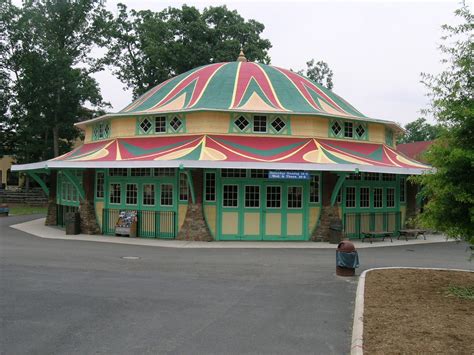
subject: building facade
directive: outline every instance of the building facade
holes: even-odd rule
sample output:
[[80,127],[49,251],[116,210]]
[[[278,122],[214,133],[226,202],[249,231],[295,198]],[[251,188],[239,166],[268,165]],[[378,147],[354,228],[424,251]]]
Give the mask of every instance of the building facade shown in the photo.
[[50,174],[55,187],[49,190],[50,204],[47,224],[62,224],[64,212],[78,210],[81,215],[81,225],[84,233],[114,234],[114,226],[120,211],[133,210],[138,212],[138,237],[202,240],[325,240],[330,220],[341,219],[348,238],[357,238],[365,231],[389,231],[397,233],[404,221],[406,209],[406,177],[427,171],[430,167],[405,156],[396,150],[395,138],[403,130],[394,122],[368,118],[339,96],[306,78],[286,69],[249,62],[241,55],[236,62],[216,63],[197,68],[161,83],[120,111],[77,124],[85,133],[85,144],[62,156],[45,162],[14,166],[15,170],[24,171],[40,182],[42,174]]

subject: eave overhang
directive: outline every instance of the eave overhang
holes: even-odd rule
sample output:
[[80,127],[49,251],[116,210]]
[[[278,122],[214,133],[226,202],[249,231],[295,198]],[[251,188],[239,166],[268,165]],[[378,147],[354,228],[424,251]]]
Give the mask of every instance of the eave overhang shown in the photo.
[[384,144],[344,140],[274,136],[220,135],[177,135],[173,136],[152,136],[114,139],[87,143],[62,156],[43,162],[12,166],[12,171],[22,171],[46,169],[62,169],[162,167],[185,168],[234,168],[349,172],[372,172],[416,175],[431,171],[431,167],[409,158]]

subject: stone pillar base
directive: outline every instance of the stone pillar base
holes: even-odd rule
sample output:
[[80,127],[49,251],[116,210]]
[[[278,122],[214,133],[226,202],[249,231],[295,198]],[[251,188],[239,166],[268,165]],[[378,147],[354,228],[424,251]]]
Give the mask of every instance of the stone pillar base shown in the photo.
[[318,225],[314,231],[311,237],[311,241],[329,241],[329,229],[330,225],[333,220],[340,220],[338,206],[323,206],[321,212]]
[[94,202],[89,200],[84,200],[80,202],[79,212],[80,214],[80,221],[81,233],[92,235],[93,234],[100,234],[100,228],[96,218]]
[[184,222],[178,234],[176,239],[181,240],[204,241],[212,241],[213,239],[212,235],[211,235],[204,218],[202,204],[191,204],[191,202],[188,206]]
[[48,203],[46,220],[45,223],[46,226],[56,226],[57,224],[57,219],[58,207],[56,203],[55,199],[49,199]]

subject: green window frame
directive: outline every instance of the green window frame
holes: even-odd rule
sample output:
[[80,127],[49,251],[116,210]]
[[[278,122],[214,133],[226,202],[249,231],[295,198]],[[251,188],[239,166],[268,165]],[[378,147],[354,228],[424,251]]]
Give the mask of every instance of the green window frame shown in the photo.
[[156,185],[153,183],[144,183],[142,186],[142,205],[148,207],[157,205],[156,204]]
[[106,139],[110,137],[111,133],[111,125],[109,120],[105,121],[102,121],[92,125],[92,140],[94,141]]
[[319,204],[321,200],[321,195],[320,197],[321,191],[321,179],[320,175],[312,174],[310,178],[310,190],[309,188],[310,194],[310,203],[315,204]]
[[188,201],[189,192],[188,179],[186,174],[184,173],[180,173],[179,176],[179,201],[182,202]]
[[223,184],[222,189],[222,207],[225,208],[238,208],[239,206],[239,185],[235,184]]
[[299,185],[297,186],[288,186],[287,191],[287,208],[290,209],[302,209],[303,205],[303,187]]
[[369,137],[369,133],[368,126],[366,122],[348,120],[334,119],[329,121],[329,128],[328,137],[343,139],[349,139],[366,141]]
[[245,185],[245,190],[244,207],[247,208],[252,208],[259,209],[260,207],[260,186],[258,185]]
[[164,183],[166,184],[161,184],[160,188],[161,192],[160,197],[160,206],[167,207],[172,207],[173,205],[173,195],[174,193],[173,188],[173,184],[172,184]]
[[103,171],[99,171],[97,172],[96,173],[96,191],[95,195],[96,199],[104,199],[105,195],[105,174]]
[[393,147],[393,139],[394,137],[393,130],[389,129],[391,128],[386,127],[385,130],[385,140],[386,144],[392,147]]
[[125,196],[125,203],[126,205],[137,206],[138,204],[138,185],[135,183],[126,183]]
[[159,115],[138,117],[136,121],[136,135],[158,135],[167,134],[186,133],[186,120],[184,114],[171,114],[167,115]]
[[117,182],[113,182],[109,184],[109,204],[112,205],[120,205],[122,202],[122,184]]
[[345,197],[345,207],[349,209],[354,208],[356,208],[356,187],[354,186],[346,186]]
[[370,187],[366,186],[361,186],[360,189],[359,193],[360,197],[359,207],[362,209],[369,209],[370,207]]
[[381,187],[374,187],[373,190],[373,208],[376,209],[381,209],[384,207],[383,200],[383,188]]
[[214,172],[206,172],[205,175],[205,202],[216,202],[216,173]]
[[281,209],[282,205],[282,186],[278,185],[267,185],[266,188],[266,208],[269,209]]
[[280,135],[287,135],[291,134],[290,119],[288,115],[272,114],[269,115],[257,114],[239,113],[231,115],[229,133],[261,134]]

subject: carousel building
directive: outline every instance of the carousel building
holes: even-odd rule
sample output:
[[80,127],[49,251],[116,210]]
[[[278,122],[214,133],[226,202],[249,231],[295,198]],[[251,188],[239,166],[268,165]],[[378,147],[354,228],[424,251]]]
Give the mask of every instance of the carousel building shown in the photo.
[[[114,235],[116,222],[121,211],[137,211],[137,237],[205,240],[326,240],[330,221],[337,217],[342,222],[344,233],[348,238],[359,238],[364,231],[388,231],[396,235],[407,217],[406,177],[426,172],[430,167],[407,157],[396,150],[396,136],[403,131],[396,123],[366,117],[346,101],[331,91],[290,70],[247,61],[241,52],[238,61],[205,65],[165,81],[149,91],[119,112],[76,124],[85,134],[84,144],[64,155],[48,161],[14,166],[13,170],[25,172],[41,184],[50,197],[46,224],[63,225],[65,212],[79,211],[82,233]],[[52,186],[48,189],[43,181],[41,174],[48,174]]]

